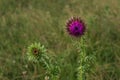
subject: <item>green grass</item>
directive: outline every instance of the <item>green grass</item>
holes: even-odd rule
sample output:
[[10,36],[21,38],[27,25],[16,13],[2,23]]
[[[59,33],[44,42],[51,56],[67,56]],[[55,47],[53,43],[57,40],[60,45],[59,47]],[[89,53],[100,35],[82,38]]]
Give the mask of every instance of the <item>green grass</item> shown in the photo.
[[[88,45],[87,52],[89,54],[95,54],[97,58],[97,62],[95,68],[95,73],[93,74],[89,74],[87,75],[88,79],[86,80],[119,80],[120,78],[120,1],[118,0],[70,0],[68,1],[62,0],[11,0],[0,0],[0,80],[40,80],[42,75],[41,68],[40,70],[39,64],[37,69],[37,71],[35,67],[38,66],[29,62],[25,59],[26,49],[29,44],[36,42],[40,42],[45,45],[48,50],[49,54],[55,54],[61,62],[62,70],[60,77],[60,80],[76,80],[76,70],[75,72],[76,65],[76,61],[77,53],[76,49],[72,46],[73,44],[70,36],[66,33],[65,26],[66,20],[72,16],[80,16],[85,22],[88,29],[89,38],[87,40],[87,47]],[[24,72],[28,72],[24,75],[23,74]],[[66,57],[63,60],[62,57]]]

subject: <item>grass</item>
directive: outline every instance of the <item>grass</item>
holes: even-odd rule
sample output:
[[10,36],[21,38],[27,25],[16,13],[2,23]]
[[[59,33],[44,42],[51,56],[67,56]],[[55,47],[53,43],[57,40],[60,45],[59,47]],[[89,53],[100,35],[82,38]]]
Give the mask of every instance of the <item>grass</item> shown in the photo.
[[[72,16],[79,16],[84,20],[86,24],[88,29],[89,37],[87,40],[88,47],[87,52],[89,54],[95,54],[97,58],[97,61],[94,74],[87,74],[88,80],[119,80],[120,78],[120,21],[119,23],[120,17],[120,1],[118,0],[99,0],[101,1],[95,0],[71,0],[67,1],[63,0],[46,0],[48,1],[42,0],[0,0],[0,80],[40,80],[42,75],[41,69],[39,68],[36,69],[36,65],[33,64],[29,62],[25,59],[26,49],[27,46],[34,42],[40,42],[45,45],[47,49],[48,49],[50,54],[56,55],[60,61],[65,63],[60,63],[62,67],[62,71],[60,76],[60,80],[76,80],[76,74],[75,70],[76,64],[77,51],[75,49],[72,45],[73,45],[71,38],[66,32],[65,28],[65,24],[66,20]],[[62,57],[66,57],[63,60]],[[39,64],[38,67],[40,66]]]

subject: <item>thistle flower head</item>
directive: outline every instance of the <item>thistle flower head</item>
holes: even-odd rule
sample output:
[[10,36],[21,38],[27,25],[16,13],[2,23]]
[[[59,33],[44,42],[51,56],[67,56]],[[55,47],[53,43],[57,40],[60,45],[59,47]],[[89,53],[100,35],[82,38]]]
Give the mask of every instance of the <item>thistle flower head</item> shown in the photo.
[[46,52],[46,48],[45,50],[44,45],[42,45],[39,43],[35,43],[33,44],[32,44],[28,47],[27,52],[28,60],[35,62],[37,62],[41,59],[42,55]]
[[68,21],[66,25],[68,33],[73,36],[78,37],[82,36],[84,34],[85,30],[85,25],[83,21],[78,17],[73,17],[69,20]]

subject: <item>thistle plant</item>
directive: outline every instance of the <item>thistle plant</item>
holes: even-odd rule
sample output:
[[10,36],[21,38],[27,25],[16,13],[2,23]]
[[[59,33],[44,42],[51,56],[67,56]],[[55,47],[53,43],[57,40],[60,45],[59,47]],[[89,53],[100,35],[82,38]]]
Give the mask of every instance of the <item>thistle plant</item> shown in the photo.
[[42,46],[40,43],[35,43],[33,44],[32,44],[28,47],[27,52],[27,56],[29,61],[36,62],[42,61],[41,60],[43,57],[44,56],[46,55],[47,58],[46,51],[46,50],[43,44]]
[[67,25],[66,25],[68,33],[72,36],[77,38],[80,40],[76,40],[75,45],[77,48],[79,53],[78,56],[79,56],[78,61],[77,76],[77,80],[86,80],[86,74],[91,71],[92,71],[92,67],[95,61],[95,56],[91,54],[92,55],[87,55],[86,50],[87,46],[86,48],[86,40],[87,34],[85,34],[86,28],[85,24],[84,23],[80,18],[76,17],[72,17],[69,21],[68,19]]
[[58,80],[59,76],[58,78],[60,72],[60,68],[57,63],[55,59],[53,62],[53,58],[49,56],[48,56],[46,48],[45,49],[44,45],[42,45],[39,43],[36,43],[32,44],[28,47],[27,52],[27,57],[29,61],[40,64],[44,69],[46,72],[45,80]]

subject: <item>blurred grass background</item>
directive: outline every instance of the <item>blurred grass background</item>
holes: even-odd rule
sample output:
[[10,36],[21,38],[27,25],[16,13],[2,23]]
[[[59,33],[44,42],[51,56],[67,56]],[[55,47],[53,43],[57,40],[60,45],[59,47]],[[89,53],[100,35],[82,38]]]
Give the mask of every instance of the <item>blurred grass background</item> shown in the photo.
[[[89,37],[87,40],[87,46],[88,46],[87,50],[88,54],[95,54],[97,58],[97,61],[94,74],[89,74],[87,75],[88,79],[86,80],[120,80],[120,0],[65,0],[30,0],[0,0],[0,80],[40,80],[43,73],[41,71],[40,66],[36,69],[34,64],[29,63],[25,58],[25,54],[27,46],[34,42],[40,42],[45,45],[48,50],[49,48],[49,52],[56,55],[61,62],[62,70],[60,77],[60,80],[76,80],[76,61],[77,53],[76,49],[72,46],[73,44],[71,38],[66,32],[65,28],[65,24],[66,20],[70,18],[72,16],[80,16],[85,22],[87,26],[88,30]],[[62,57],[66,57],[63,60]]]

